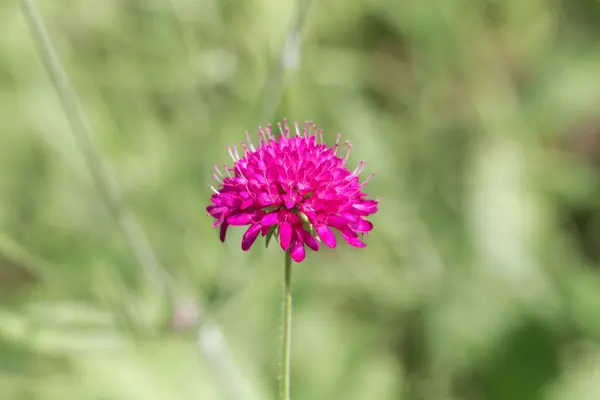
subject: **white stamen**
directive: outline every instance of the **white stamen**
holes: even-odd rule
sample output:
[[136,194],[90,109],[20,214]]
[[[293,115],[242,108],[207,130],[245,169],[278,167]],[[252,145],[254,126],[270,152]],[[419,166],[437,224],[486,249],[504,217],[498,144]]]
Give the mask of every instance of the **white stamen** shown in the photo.
[[220,177],[216,174],[211,175],[213,176],[213,180],[214,178],[217,182],[222,183],[222,181]]
[[217,174],[221,177],[223,177],[223,175],[217,166],[218,165],[214,165],[214,169]]
[[284,126],[284,130],[286,134],[286,137],[289,138],[291,137],[291,131],[286,118],[283,120]]
[[[283,122],[283,131],[282,133],[285,138],[289,138],[289,128],[286,117],[285,119],[284,117]],[[281,130],[281,126],[279,126],[280,132]]]
[[233,177],[232,176],[228,167],[226,167],[228,166],[224,164],[223,167],[226,173],[229,177]]
[[237,160],[231,148],[229,146],[227,149],[230,156],[233,160],[235,162],[237,162]]
[[212,186],[210,187],[213,192],[218,195],[220,194],[220,192]]
[[359,164],[352,173],[352,175],[359,176],[364,170],[367,164],[362,160],[361,160]]
[[375,173],[376,172],[372,172],[360,185],[361,189],[362,188],[368,184],[370,180],[374,177]]
[[245,186],[247,191],[250,192],[251,192],[248,186],[249,185],[249,181],[244,175],[238,163],[234,166],[237,167],[237,170],[239,174],[244,180]]
[[248,131],[245,132],[247,143],[251,151],[254,152],[256,150],[252,142]]
[[236,164],[237,170],[240,175],[246,182],[247,183],[248,183],[248,179],[246,178],[242,172],[241,168],[240,168],[239,164]]
[[338,133],[336,136],[336,140],[335,144],[333,148],[334,152],[334,155],[337,156],[338,148],[339,150],[339,145],[341,138],[341,134]]
[[345,165],[350,155],[352,146],[351,142],[347,141],[346,140],[345,144],[347,147],[347,151],[344,160],[344,165]]
[[247,155],[249,153],[249,149],[247,145],[246,145],[242,140],[241,145],[244,151],[245,155]]
[[270,140],[275,140],[274,136],[272,134],[272,128],[271,124],[269,124],[266,129],[267,138]]

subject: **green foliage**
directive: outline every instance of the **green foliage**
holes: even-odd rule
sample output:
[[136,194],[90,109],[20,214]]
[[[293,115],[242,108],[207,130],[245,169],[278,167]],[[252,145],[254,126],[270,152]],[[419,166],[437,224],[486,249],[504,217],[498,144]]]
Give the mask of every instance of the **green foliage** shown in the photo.
[[[176,295],[196,297],[221,328],[235,369],[245,378],[240,384],[249,399],[276,398],[282,262],[279,246],[255,246],[248,254],[240,251],[241,229],[232,228],[224,245],[206,215],[213,164],[229,163],[226,147],[244,139],[244,131],[283,119],[316,121],[331,143],[338,131],[353,144],[352,163],[365,159],[376,174],[367,191],[383,198],[365,249],[324,249],[295,267],[292,360],[292,397],[298,399],[597,399],[600,388],[600,96],[599,4],[592,1],[463,1],[335,0],[315,3],[306,17],[298,69],[276,68],[289,23],[298,12],[290,1],[258,0],[247,2],[174,0],[66,1],[40,2],[41,14],[89,120],[95,143],[158,256],[172,276]],[[195,325],[175,331],[169,324],[172,305],[147,280],[93,182],[16,1],[0,3],[0,120],[4,123],[0,140],[0,399],[85,400],[221,399],[233,384],[208,355],[196,349]]]

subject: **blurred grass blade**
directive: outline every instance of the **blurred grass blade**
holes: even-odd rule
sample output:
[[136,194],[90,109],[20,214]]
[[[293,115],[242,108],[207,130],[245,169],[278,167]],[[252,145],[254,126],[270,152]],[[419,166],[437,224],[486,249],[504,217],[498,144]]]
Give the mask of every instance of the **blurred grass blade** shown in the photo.
[[66,73],[55,51],[33,0],[22,0],[22,8],[36,44],[42,61],[58,94],[77,144],[85,159],[99,194],[120,227],[140,266],[149,280],[160,290],[163,295],[168,295],[170,277],[161,265],[154,253],[145,235],[133,215],[125,206],[120,192],[117,185],[112,182],[103,163],[100,153],[91,140],[90,129],[84,114],[77,100]]
[[268,122],[272,119],[281,99],[284,88],[285,73],[290,70],[294,70],[298,68],[300,63],[301,47],[301,37],[303,28],[307,19],[308,13],[312,5],[312,0],[298,0],[296,4],[296,8],[289,27],[283,42],[282,48],[269,76],[261,92],[258,103],[259,108],[256,114],[259,120],[257,125]]
[[[108,174],[99,151],[91,140],[91,131],[64,69],[53,46],[36,6],[34,0],[21,0],[21,6],[43,63],[58,94],[77,144],[86,161],[98,192],[122,231],[140,267],[148,278],[161,292],[163,296],[173,304],[178,301],[177,289],[171,277],[156,256],[144,232],[133,215],[125,205],[118,187]],[[222,385],[221,389],[223,393],[230,394],[232,399],[247,399],[249,392],[229,353],[219,326],[208,319],[202,322],[205,328],[199,330],[199,348],[210,362]],[[201,343],[214,343],[213,337],[221,338],[217,346],[206,346]],[[205,333],[212,337],[204,337]]]

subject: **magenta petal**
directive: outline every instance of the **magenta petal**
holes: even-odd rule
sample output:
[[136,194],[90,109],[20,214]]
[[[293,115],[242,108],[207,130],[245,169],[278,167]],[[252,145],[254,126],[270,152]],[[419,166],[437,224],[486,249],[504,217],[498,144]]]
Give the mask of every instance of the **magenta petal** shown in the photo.
[[361,218],[355,222],[351,222],[348,224],[350,228],[356,232],[364,233],[369,232],[373,229],[373,224],[369,221],[368,221]]
[[354,204],[351,206],[355,209],[366,213],[371,214],[376,212],[378,208],[378,202],[375,200],[366,200],[362,202]]
[[327,191],[320,193],[319,196],[322,199],[328,201],[333,200],[337,198],[337,193],[336,193],[333,191]]
[[284,204],[288,210],[294,207],[301,199],[301,197],[295,193],[294,192],[290,192],[290,193],[283,195],[282,197],[284,201]]
[[245,233],[243,236],[242,241],[242,250],[247,251],[249,250],[252,245],[255,241],[259,234],[261,229],[261,225],[256,224],[251,226],[250,227]]
[[338,211],[338,215],[344,218],[349,221],[356,221],[361,216],[356,213],[356,210],[350,210],[350,212],[343,211],[339,212]]
[[276,224],[279,222],[279,217],[278,213],[274,212],[276,213],[272,213],[264,215],[261,221],[261,225],[268,226]]
[[318,251],[320,247],[320,245],[316,238],[310,234],[310,233],[303,229],[301,231],[301,236],[306,245],[314,251]]
[[336,237],[329,227],[325,225],[321,225],[317,227],[317,232],[319,237],[327,246],[331,248],[335,248],[337,243]]
[[339,229],[343,229],[343,227],[347,226],[348,222],[348,220],[342,217],[334,215],[333,215],[326,217],[326,221],[327,225],[332,226]]
[[242,213],[235,215],[231,216],[227,218],[227,222],[231,225],[236,226],[243,226],[249,224],[254,216],[257,214],[253,212],[254,213]]
[[220,220],[224,219],[224,217],[228,215],[229,211],[227,208],[223,207],[224,208],[213,209],[209,215],[216,219],[216,220]]
[[305,256],[305,252],[304,243],[300,240],[295,240],[290,251],[291,258],[296,262],[300,262],[304,260]]
[[257,197],[257,201],[259,206],[264,207],[272,204],[272,198],[269,194],[265,193],[259,193]]
[[227,222],[223,222],[220,227],[220,238],[221,242],[224,242],[226,238],[226,233],[229,225]]
[[254,204],[254,200],[253,199],[250,199],[243,201],[241,205],[240,206],[241,209],[244,210],[253,205]]
[[347,227],[345,228],[340,230],[341,233],[343,238],[351,245],[355,247],[361,248],[366,247],[364,243],[358,239],[358,235],[353,231],[349,228]]
[[280,242],[281,248],[286,252],[289,248],[291,243],[292,233],[292,229],[291,225],[287,222],[282,222],[279,227]]
[[206,209],[208,213],[212,216],[219,215],[223,212],[227,210],[228,208],[226,207],[214,205],[209,205]]
[[261,230],[261,235],[263,236],[268,235],[266,234],[270,231],[271,227],[270,226],[262,225]]

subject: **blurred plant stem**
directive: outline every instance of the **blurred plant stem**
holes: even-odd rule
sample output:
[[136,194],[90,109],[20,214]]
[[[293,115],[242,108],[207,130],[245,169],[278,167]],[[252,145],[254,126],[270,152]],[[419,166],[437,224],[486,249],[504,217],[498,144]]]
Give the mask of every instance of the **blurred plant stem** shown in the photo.
[[258,120],[258,125],[270,122],[277,109],[280,104],[284,91],[286,72],[298,69],[300,65],[302,31],[305,25],[308,13],[312,5],[312,0],[298,0],[296,3],[296,8],[287,31],[280,51],[267,81],[263,87],[259,97],[257,114]]
[[134,216],[126,207],[118,187],[112,180],[109,175],[99,151],[92,141],[90,127],[72,88],[67,75],[51,42],[46,29],[33,0],[22,0],[22,8],[40,55],[43,64],[57,92],[78,147],[84,157],[98,193],[121,229],[140,267],[146,276],[156,287],[164,298],[169,298],[175,295],[170,290],[172,286],[171,278],[166,270],[160,264],[146,236]]
[[290,253],[288,250],[285,254],[284,281],[283,296],[283,307],[282,330],[283,334],[282,345],[282,349],[281,372],[280,377],[281,381],[280,386],[280,400],[289,400],[290,396],[290,358],[291,336],[292,308],[292,290],[291,286],[292,274],[292,262]]
[[[145,233],[132,213],[125,204],[118,186],[109,174],[105,166],[100,152],[91,139],[91,130],[66,73],[52,44],[34,0],[21,0],[23,13],[30,29],[42,62],[56,90],[78,146],[85,159],[96,188],[102,200],[117,223],[133,253],[141,270],[154,285],[167,305],[172,308],[177,308],[182,299],[178,289],[169,273],[159,261]],[[212,319],[205,317],[199,322],[202,326],[198,331],[198,349],[206,358],[221,385],[221,392],[231,399],[248,399],[250,391],[242,375],[230,355],[220,328]]]

